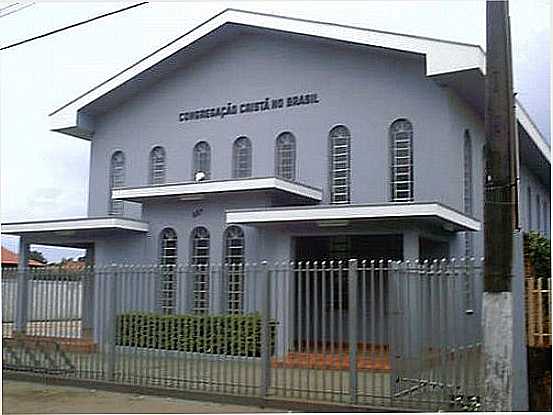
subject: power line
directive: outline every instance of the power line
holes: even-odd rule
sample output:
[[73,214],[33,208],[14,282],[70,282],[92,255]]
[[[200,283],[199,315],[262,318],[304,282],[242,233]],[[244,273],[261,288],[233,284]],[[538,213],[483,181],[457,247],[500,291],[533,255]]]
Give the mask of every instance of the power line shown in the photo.
[[77,23],[54,30],[31,38],[11,44],[7,46],[1,47],[0,50],[5,50],[36,40],[70,29],[78,26],[116,14],[125,11],[129,10],[136,7],[144,5],[148,3],[147,1],[136,4],[111,12],[100,15]]
[[[10,10],[5,13],[0,15],[0,18],[5,17],[9,15],[20,11],[34,5],[35,3],[36,2],[32,2],[27,4],[22,5],[18,8],[14,10]],[[2,9],[0,11],[4,10],[20,3],[15,3]]]
[[17,3],[13,3],[1,8],[0,7],[0,12],[7,9],[17,5],[20,3],[15,2]]

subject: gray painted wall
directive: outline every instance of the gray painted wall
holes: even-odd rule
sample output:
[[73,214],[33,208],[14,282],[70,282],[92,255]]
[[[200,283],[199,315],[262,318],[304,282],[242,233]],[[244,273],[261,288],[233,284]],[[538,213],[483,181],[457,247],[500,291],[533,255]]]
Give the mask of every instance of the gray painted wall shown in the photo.
[[[327,169],[327,139],[329,130],[336,124],[345,124],[352,133],[352,203],[376,203],[389,201],[388,127],[396,118],[407,117],[414,125],[415,199],[421,201],[439,201],[463,211],[463,133],[468,128],[473,139],[474,215],[481,219],[481,194],[483,126],[478,116],[447,87],[441,87],[425,77],[424,60],[413,55],[384,53],[380,50],[296,36],[266,32],[262,34],[243,34],[219,44],[187,65],[176,68],[173,73],[98,117],[95,122],[96,131],[92,144],[89,208],[89,216],[105,215],[108,207],[109,160],[113,152],[119,149],[125,151],[127,166],[126,182],[128,186],[148,184],[149,152],[156,145],[163,145],[167,153],[167,183],[191,180],[191,150],[199,140],[208,140],[212,149],[212,179],[225,179],[231,177],[231,152],[233,140],[242,135],[249,136],[253,145],[253,176],[269,176],[274,174],[274,140],[280,132],[291,131],[297,138],[297,181],[323,188],[325,204],[328,200]],[[304,92],[317,92],[321,103],[274,111],[245,114],[225,118],[178,122],[178,112],[221,105],[227,102],[255,101],[267,97],[288,96]],[[152,241],[161,227],[173,224],[182,239],[188,237],[192,223],[179,213],[193,202],[175,202],[172,208],[151,204],[140,209],[136,204],[126,203],[126,215],[140,217],[152,223]],[[219,210],[222,216],[223,208],[263,206],[257,195],[251,196],[249,203],[228,195]],[[221,246],[216,240],[223,224],[223,217],[208,215],[202,219],[213,235],[214,247]],[[158,248],[146,241],[145,260],[154,260]],[[462,241],[452,243],[451,255],[462,256]],[[476,253],[481,253],[481,237],[476,237]],[[178,254],[188,255],[187,248],[182,244]]]

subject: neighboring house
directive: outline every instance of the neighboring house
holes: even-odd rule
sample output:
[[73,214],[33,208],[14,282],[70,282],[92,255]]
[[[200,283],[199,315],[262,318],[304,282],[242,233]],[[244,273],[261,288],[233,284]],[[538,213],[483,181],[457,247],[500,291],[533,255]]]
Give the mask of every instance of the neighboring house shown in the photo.
[[[204,264],[357,258],[362,259],[417,259],[484,255],[482,238],[484,157],[485,55],[480,46],[233,10],[227,10],[51,113],[51,130],[91,142],[88,217],[3,224],[3,233],[21,236],[22,250],[35,243],[87,249],[87,262],[99,265],[117,263]],[[520,103],[516,103],[520,168],[520,214],[522,227],[550,235],[550,149]],[[190,304],[175,291],[175,312],[190,310]]]
[[61,270],[66,271],[72,271],[76,272],[81,271],[85,269],[87,264],[86,263],[83,259],[80,258],[75,260],[71,259],[68,259],[63,261],[58,265],[57,265]]
[[[10,269],[17,268],[19,261],[19,257],[14,253],[6,248],[2,246],[1,249],[1,265],[3,269]],[[28,261],[28,266],[33,268],[36,267],[43,267],[47,265],[32,259]]]

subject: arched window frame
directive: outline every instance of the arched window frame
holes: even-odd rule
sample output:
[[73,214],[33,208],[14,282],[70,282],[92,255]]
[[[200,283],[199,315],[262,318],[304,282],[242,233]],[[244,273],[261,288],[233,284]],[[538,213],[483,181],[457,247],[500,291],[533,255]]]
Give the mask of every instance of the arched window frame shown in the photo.
[[190,236],[190,263],[192,270],[192,298],[191,309],[194,314],[204,314],[209,312],[210,262],[210,235],[208,229],[202,226],[198,226],[193,229]]
[[528,186],[527,189],[527,206],[528,212],[527,210],[528,222],[528,231],[531,231],[533,226],[532,204],[532,191],[530,186]]
[[156,146],[151,149],[150,155],[150,174],[149,181],[151,185],[161,184],[165,183],[166,177],[166,153],[164,147],[160,146]]
[[544,232],[544,236],[549,237],[549,222],[548,218],[549,210],[549,206],[548,202],[544,197],[543,206],[543,216]]
[[211,147],[207,141],[200,141],[196,143],[193,149],[192,174],[192,180],[196,180],[196,174],[199,172],[203,172],[205,175],[204,180],[209,180],[211,177]]
[[329,148],[329,178],[330,200],[331,204],[345,204],[350,203],[351,195],[351,134],[348,128],[343,125],[338,125],[331,129],[328,136]]
[[413,138],[414,132],[412,123],[407,118],[401,118],[394,121],[390,126],[389,132],[390,146],[390,186],[391,193],[390,197],[392,202],[409,202],[414,200],[414,174],[413,151]]
[[227,310],[229,314],[239,314],[244,312],[244,294],[245,274],[244,270],[245,266],[245,236],[242,228],[235,225],[231,225],[225,230],[223,238],[224,242],[224,261],[226,278],[227,300]]
[[167,227],[160,232],[159,241],[159,259],[160,269],[159,292],[159,301],[162,314],[175,314],[176,292],[176,266],[178,262],[178,236],[173,228]]
[[244,178],[251,177],[252,173],[252,147],[251,142],[249,138],[245,136],[241,136],[235,140],[233,144],[232,161],[232,178]]
[[536,218],[537,222],[536,229],[538,233],[542,232],[541,215],[541,201],[540,194],[536,192]]
[[[463,153],[464,179],[464,186],[463,190],[464,198],[464,213],[469,216],[473,216],[473,165],[472,142],[471,136],[469,130],[465,130],[464,134]],[[474,256],[473,240],[473,236],[472,232],[465,232],[465,257],[469,258]]]
[[110,215],[123,215],[124,211],[124,201],[112,199],[112,190],[118,188],[125,186],[125,173],[126,175],[125,156],[124,151],[118,150],[112,154],[110,161],[109,190],[109,201],[110,199],[109,212]]
[[294,135],[289,132],[283,132],[276,137],[275,148],[275,176],[289,180],[294,181],[296,177],[296,140]]

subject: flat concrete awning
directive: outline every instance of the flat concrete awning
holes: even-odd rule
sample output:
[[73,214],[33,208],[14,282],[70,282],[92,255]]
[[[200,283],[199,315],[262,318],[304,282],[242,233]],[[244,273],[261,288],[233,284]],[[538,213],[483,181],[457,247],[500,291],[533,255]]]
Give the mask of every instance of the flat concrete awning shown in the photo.
[[322,199],[322,190],[299,183],[275,177],[265,177],[263,178],[253,178],[222,180],[212,180],[196,182],[188,182],[145,186],[120,188],[112,190],[112,198],[136,202],[142,202],[157,198],[169,198],[185,200],[196,200],[199,198],[203,198],[209,195],[224,194],[231,192],[251,192],[268,191],[282,194],[314,202],[320,202]]
[[113,216],[111,217],[95,217],[63,219],[26,222],[15,222],[2,224],[1,233],[5,234],[23,236],[29,239],[32,243],[65,246],[83,247],[93,242],[98,239],[115,235],[134,234],[146,233],[149,227],[148,223],[133,219]]
[[226,223],[231,224],[257,225],[270,224],[316,223],[322,226],[329,225],[347,225],[361,222],[376,221],[404,220],[417,221],[428,221],[442,226],[447,231],[481,231],[481,225],[479,221],[453,209],[436,202],[416,202],[412,203],[397,203],[362,205],[333,205],[281,208],[226,210]]

